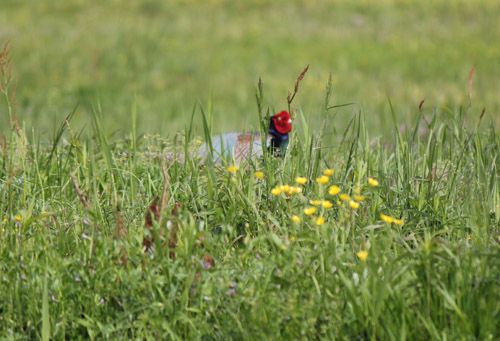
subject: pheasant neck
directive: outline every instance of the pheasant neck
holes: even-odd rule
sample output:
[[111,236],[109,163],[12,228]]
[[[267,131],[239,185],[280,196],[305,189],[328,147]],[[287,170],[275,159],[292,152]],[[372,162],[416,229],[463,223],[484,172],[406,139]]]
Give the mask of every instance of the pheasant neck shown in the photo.
[[282,134],[284,135],[279,134],[281,135],[272,135],[272,137],[270,143],[270,148],[274,156],[284,156],[285,153],[289,143],[289,139],[288,134]]

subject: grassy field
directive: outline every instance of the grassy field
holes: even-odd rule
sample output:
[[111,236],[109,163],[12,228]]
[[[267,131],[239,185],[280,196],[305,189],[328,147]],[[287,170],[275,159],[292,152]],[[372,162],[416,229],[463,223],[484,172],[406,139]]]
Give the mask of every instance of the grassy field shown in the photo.
[[[500,23],[500,5],[493,1],[272,1],[207,1],[202,4],[186,1],[6,1],[0,2],[0,40],[9,40],[13,80],[8,82],[9,64],[0,62],[0,151],[0,339],[284,339],[495,340],[500,338],[500,197],[498,160]],[[228,129],[259,128],[259,118],[286,106],[286,93],[305,64],[312,64],[292,108],[296,112],[289,150],[283,159],[268,155],[233,168],[230,160],[219,166],[190,157],[204,136]],[[167,162],[164,152],[189,153],[183,162]],[[259,75],[264,79],[263,93],[255,89]],[[329,110],[330,106],[349,102],[356,105]]]

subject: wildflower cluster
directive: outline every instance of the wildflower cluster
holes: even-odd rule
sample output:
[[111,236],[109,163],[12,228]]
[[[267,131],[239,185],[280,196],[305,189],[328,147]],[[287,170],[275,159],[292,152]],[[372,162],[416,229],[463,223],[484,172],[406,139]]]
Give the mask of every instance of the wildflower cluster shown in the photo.
[[[296,224],[303,222],[303,216],[309,217],[311,223],[317,226],[324,225],[327,221],[327,211],[334,207],[334,202],[329,198],[325,198],[325,191],[331,196],[335,196],[341,193],[340,187],[336,185],[332,185],[326,188],[324,186],[332,182],[332,177],[335,173],[333,169],[325,169],[320,176],[317,177],[314,182],[319,185],[317,192],[318,199],[311,199],[306,201],[304,196],[302,202],[308,202],[307,206],[303,207],[301,215],[294,214],[291,218],[291,221]],[[300,186],[304,186],[310,182],[308,178],[301,176],[297,176],[294,182]],[[286,185],[281,185],[272,189],[271,193],[274,195],[279,195],[288,189]],[[302,187],[295,187],[300,189],[300,193],[302,193]],[[294,186],[290,186],[292,193]]]
[[271,194],[275,196],[280,196],[278,195],[284,194],[288,196],[291,196],[295,194],[298,194],[302,192],[302,188],[301,187],[286,185],[280,185],[275,187],[271,190]]
[[[289,208],[292,209],[302,207],[299,211],[292,212],[290,219],[293,224],[300,224],[309,221],[311,225],[320,226],[326,224],[332,217],[336,217],[336,221],[341,225],[344,223],[348,224],[352,223],[351,218],[357,215],[355,212],[361,208],[373,195],[372,190],[362,194],[362,187],[367,188],[375,188],[379,186],[379,181],[371,176],[367,178],[364,186],[358,182],[357,186],[344,189],[333,180],[332,178],[335,173],[333,169],[325,169],[320,176],[316,177],[313,181],[303,176],[298,176],[294,178],[295,185],[283,184],[278,185],[271,189],[271,194],[276,197],[281,197],[282,195],[287,199],[291,199],[292,196],[297,196],[299,202],[293,201],[289,201]],[[387,224],[403,225],[405,221],[380,212],[380,219]],[[368,250],[362,249],[356,253],[356,257],[362,262],[365,262],[368,256]],[[315,192],[315,198],[307,198],[302,191],[311,182],[310,188]],[[258,179],[264,179],[266,175],[261,171],[255,171],[254,176]],[[231,173],[238,171],[228,167],[228,171]],[[331,211],[335,213],[328,213]]]

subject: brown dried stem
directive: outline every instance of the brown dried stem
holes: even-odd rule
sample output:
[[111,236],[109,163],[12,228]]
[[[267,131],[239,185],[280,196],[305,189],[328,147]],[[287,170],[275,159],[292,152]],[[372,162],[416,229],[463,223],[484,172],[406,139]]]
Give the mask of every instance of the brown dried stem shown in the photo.
[[299,86],[301,81],[302,81],[306,74],[309,68],[309,65],[307,65],[304,69],[299,75],[296,80],[293,93],[290,93],[289,91],[287,98],[288,106],[289,112],[290,110],[291,104],[299,90]]

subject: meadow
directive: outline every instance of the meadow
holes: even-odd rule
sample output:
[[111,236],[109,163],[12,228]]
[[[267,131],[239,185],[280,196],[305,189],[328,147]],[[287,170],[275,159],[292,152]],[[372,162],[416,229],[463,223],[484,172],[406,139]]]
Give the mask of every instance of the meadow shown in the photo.
[[[306,110],[311,124],[321,125],[324,89],[330,73],[333,77],[335,103],[355,102],[358,106],[339,115],[333,123],[342,125],[349,121],[352,112],[363,110],[375,134],[387,134],[390,129],[388,98],[392,100],[398,120],[402,122],[413,118],[420,101],[425,98],[428,108],[443,107],[453,110],[470,102],[467,93],[469,71],[476,67],[472,96],[473,112],[478,113],[486,106],[488,119],[494,119],[498,128],[500,104],[497,90],[500,86],[500,4],[495,0],[435,1],[397,0],[365,1],[264,1],[260,0],[232,1],[166,1],[144,0],[137,1],[23,0],[3,0],[0,4],[0,43],[10,41],[16,81],[18,112],[29,128],[35,126],[39,135],[50,136],[66,115],[79,105],[74,123],[79,127],[89,127],[92,110],[98,101],[102,104],[103,122],[107,131],[122,135],[131,130],[130,112],[137,106],[139,132],[171,135],[187,126],[193,106],[213,104],[215,132],[255,128],[255,85],[261,76],[266,88],[266,104],[276,110],[284,108],[286,95],[298,72],[307,64],[312,66],[295,106]],[[0,115],[0,126],[6,129],[6,115]],[[196,119],[195,127],[201,130],[201,123]]]
[[[405,339],[469,339],[494,340],[500,338],[500,198],[498,161],[499,87],[499,5],[494,1],[273,1],[207,1],[200,4],[194,1],[4,1],[0,5],[0,38],[11,42],[0,58],[0,338],[5,339]],[[197,147],[210,136],[224,130],[255,129],[265,132],[266,116],[287,106],[287,94],[301,69],[311,64],[292,106],[294,126],[287,154],[281,159],[268,154],[236,166],[230,159],[218,165],[195,157]],[[175,163],[164,156],[170,152],[185,156]]]

